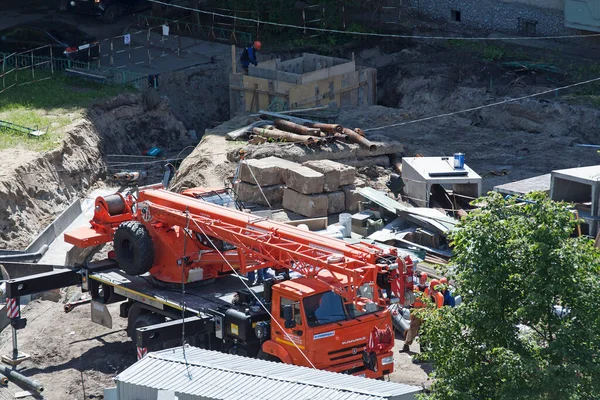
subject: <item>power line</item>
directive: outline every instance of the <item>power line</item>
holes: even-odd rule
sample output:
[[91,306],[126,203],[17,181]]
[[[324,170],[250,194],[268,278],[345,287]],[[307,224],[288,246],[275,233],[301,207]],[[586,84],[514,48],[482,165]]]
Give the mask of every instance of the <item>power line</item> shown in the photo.
[[158,0],[147,0],[153,3],[185,10],[197,12],[203,14],[215,16],[253,23],[296,29],[341,34],[360,36],[395,38],[416,39],[445,40],[497,41],[512,40],[531,40],[554,39],[582,38],[591,37],[599,37],[600,33],[596,34],[578,35],[551,36],[503,37],[459,37],[437,36],[412,35],[390,34],[348,31],[296,25],[266,21],[250,18],[240,17],[209,11],[168,3]]
[[373,131],[395,127],[431,120],[479,110],[518,101],[543,95],[575,87],[584,85],[595,82],[600,81],[600,76],[589,80],[576,83],[536,93],[515,98],[511,98],[489,104],[457,111],[431,116],[399,123],[393,124],[372,128],[364,129],[363,132]]

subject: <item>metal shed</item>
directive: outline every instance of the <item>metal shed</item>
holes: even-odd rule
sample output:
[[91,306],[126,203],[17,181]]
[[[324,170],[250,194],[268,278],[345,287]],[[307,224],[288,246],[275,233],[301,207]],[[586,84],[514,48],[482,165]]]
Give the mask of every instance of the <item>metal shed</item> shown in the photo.
[[421,392],[420,387],[376,380],[302,367],[249,358],[186,346],[184,355],[182,347],[150,353],[116,377],[117,389],[108,389],[104,397],[120,400],[140,400],[159,399],[198,400],[228,399],[251,400],[307,400],[311,399],[328,400],[415,400],[415,394]]

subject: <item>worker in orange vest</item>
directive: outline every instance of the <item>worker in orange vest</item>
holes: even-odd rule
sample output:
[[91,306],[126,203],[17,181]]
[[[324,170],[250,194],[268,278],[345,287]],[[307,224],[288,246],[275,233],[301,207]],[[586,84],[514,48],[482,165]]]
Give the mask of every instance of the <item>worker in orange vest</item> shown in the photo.
[[425,294],[430,296],[431,299],[436,308],[440,308],[444,306],[444,297],[440,290],[440,282],[435,279],[430,282],[428,289],[426,289]]
[[[428,288],[428,284],[427,282],[428,276],[426,272],[421,272],[418,283],[414,289],[416,296],[415,300],[411,307],[412,310],[425,307],[425,303],[422,301],[422,297],[427,295]],[[409,328],[406,332],[405,341],[401,352],[409,352],[409,347],[413,342],[417,335],[421,325],[422,321],[411,311],[410,320],[410,324]]]

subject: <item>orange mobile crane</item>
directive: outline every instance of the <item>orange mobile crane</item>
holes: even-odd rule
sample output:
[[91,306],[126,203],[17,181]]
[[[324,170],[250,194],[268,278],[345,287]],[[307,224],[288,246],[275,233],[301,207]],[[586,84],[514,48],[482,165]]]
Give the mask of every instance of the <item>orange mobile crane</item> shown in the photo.
[[[178,194],[163,190],[145,189],[135,198],[118,194],[98,198],[90,227],[65,234],[65,240],[81,248],[113,242],[115,261],[84,265],[78,272],[84,289],[91,292],[95,306],[121,301],[121,315],[129,318],[129,332],[142,356],[147,349],[166,346],[169,340],[180,340],[184,323],[187,341],[210,349],[374,378],[393,372],[393,333],[391,315],[386,306],[395,303],[406,303],[411,300],[413,267],[411,259],[399,257],[395,249],[387,251],[366,243],[351,244],[202,200],[203,190],[194,189]],[[240,276],[263,268],[272,268],[279,274],[259,287],[248,288]],[[21,281],[8,284],[7,292],[18,293]],[[296,277],[290,278],[290,271],[295,272]],[[184,285],[185,293],[178,291]]]

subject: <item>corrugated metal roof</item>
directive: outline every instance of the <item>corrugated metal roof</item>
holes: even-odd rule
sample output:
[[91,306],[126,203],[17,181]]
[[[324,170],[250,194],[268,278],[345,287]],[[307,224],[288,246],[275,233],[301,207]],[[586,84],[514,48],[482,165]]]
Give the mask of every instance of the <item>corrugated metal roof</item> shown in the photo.
[[186,366],[182,347],[150,353],[115,378],[120,393],[132,393],[132,385],[165,390],[172,390],[177,393],[196,396],[206,399],[273,400],[287,399],[352,400],[397,400],[414,399],[414,394],[422,391],[419,387],[370,379],[238,356],[186,346],[185,351]]

